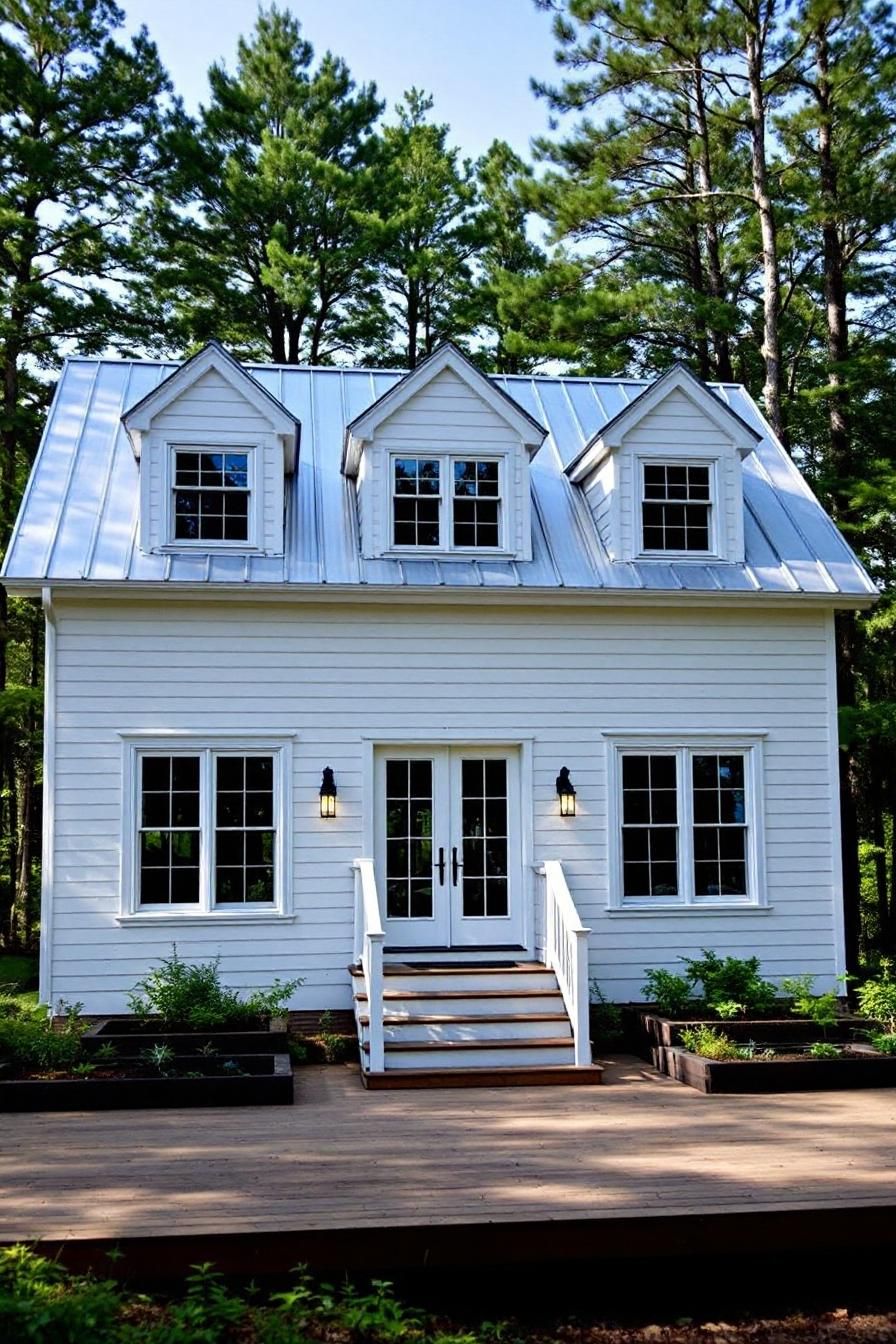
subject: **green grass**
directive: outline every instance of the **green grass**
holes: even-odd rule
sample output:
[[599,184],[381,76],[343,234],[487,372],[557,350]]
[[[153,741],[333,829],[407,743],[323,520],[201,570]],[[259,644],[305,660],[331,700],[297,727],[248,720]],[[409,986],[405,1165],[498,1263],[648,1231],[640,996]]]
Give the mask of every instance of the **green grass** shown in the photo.
[[36,986],[38,963],[36,957],[24,955],[0,954],[0,993],[17,999],[23,1006],[36,1007],[38,1002],[38,992]]

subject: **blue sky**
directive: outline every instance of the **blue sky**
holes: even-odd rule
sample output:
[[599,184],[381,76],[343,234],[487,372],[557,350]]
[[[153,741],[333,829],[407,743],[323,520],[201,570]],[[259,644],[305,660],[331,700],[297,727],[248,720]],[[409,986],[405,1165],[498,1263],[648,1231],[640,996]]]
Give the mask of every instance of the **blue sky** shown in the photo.
[[[506,139],[519,153],[526,154],[530,139],[547,129],[547,108],[529,91],[530,76],[551,77],[554,71],[550,16],[536,10],[532,0],[295,0],[287,5],[298,18],[318,54],[328,49],[344,57],[357,81],[374,80],[391,107],[412,84],[425,89],[435,97],[434,117],[451,125],[454,141],[466,155],[477,156],[496,138]],[[208,65],[220,58],[232,68],[238,36],[251,30],[258,10],[254,0],[121,0],[131,29],[146,24],[177,88],[192,111],[206,97]]]

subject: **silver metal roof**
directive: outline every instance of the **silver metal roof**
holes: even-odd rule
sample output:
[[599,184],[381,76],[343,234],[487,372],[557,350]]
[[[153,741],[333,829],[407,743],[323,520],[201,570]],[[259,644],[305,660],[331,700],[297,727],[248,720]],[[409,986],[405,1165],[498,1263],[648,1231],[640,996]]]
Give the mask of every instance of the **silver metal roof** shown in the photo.
[[495,377],[494,381],[550,432],[531,464],[533,506],[533,558],[529,563],[501,560],[361,559],[353,485],[339,471],[346,425],[401,378],[401,372],[252,365],[249,371],[301,422],[302,440],[299,469],[288,482],[286,553],[284,557],[144,553],[137,548],[138,467],[119,418],[178,366],[170,363],[75,358],[65,364],[2,573],[15,586],[74,581],[283,585],[353,585],[514,589],[804,593],[822,596],[873,597],[876,588],[773,435],[747,391],[735,384],[713,387],[716,394],[763,437],[744,462],[746,564],[611,562],[579,488],[570,484],[563,471],[590,438],[647,385],[644,381],[522,376]]

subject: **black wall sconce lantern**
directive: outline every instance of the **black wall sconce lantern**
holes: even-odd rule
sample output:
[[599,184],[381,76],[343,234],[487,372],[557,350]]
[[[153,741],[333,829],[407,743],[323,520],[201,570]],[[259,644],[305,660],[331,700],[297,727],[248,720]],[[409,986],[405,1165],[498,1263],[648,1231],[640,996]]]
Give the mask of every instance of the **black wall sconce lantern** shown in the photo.
[[336,814],[337,789],[334,777],[333,770],[329,767],[324,767],[322,774],[322,781],[319,793],[320,799],[320,814],[322,818],[333,818]]
[[559,800],[561,817],[570,817],[576,815],[576,791],[570,779],[568,768],[564,766],[560,771],[556,781],[556,787]]

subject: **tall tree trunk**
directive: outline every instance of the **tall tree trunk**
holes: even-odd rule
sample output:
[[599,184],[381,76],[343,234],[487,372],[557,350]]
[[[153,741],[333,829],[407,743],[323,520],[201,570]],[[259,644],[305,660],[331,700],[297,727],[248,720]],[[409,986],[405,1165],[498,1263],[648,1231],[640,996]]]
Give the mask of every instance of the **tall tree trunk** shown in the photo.
[[[707,287],[710,296],[717,305],[725,301],[725,293],[716,207],[712,198],[713,186],[712,159],[702,62],[700,56],[696,58],[693,91],[693,99],[698,148],[698,153],[695,166],[702,199],[701,208],[705,246]],[[713,322],[711,329],[715,375],[722,382],[734,381],[731,359],[729,333]]]
[[408,283],[408,291],[406,311],[407,329],[407,368],[412,371],[416,366],[418,359],[417,349],[419,318],[419,282],[412,279]]
[[759,219],[762,250],[763,276],[763,335],[762,350],[765,366],[765,382],[763,392],[766,415],[774,431],[783,442],[785,436],[781,400],[782,375],[779,330],[780,302],[780,283],[775,214],[769,187],[766,146],[767,132],[767,113],[763,75],[764,55],[764,17],[761,11],[762,0],[750,5],[745,12],[746,24],[745,56],[749,90],[752,187]]

